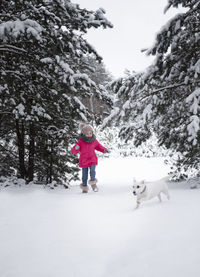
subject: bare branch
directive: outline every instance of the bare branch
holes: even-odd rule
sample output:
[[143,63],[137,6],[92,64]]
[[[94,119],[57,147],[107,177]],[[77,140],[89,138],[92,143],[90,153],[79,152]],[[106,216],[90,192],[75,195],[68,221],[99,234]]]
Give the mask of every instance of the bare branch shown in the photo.
[[27,53],[27,51],[25,49],[21,48],[19,48],[15,46],[4,44],[5,45],[0,45],[0,51],[4,51],[13,52],[19,54],[19,52]]
[[1,152],[5,151],[9,153],[16,158],[18,158],[18,156],[9,150],[4,147],[4,146],[0,144],[0,148],[3,150],[0,150],[0,152]]
[[183,83],[179,83],[181,84],[172,85],[160,88],[155,90],[150,93],[153,94],[154,94],[158,92],[163,90],[168,89],[179,87],[187,84]]
[[12,114],[12,112],[8,112],[4,111],[6,112],[0,112],[0,114]]
[[188,86],[189,84],[200,83],[200,81],[195,81],[197,82],[187,83],[188,84],[184,83],[185,82],[179,84],[173,85],[168,86],[164,87],[151,91],[149,95],[147,96],[143,96],[145,97],[140,98],[140,100],[145,100],[143,99],[147,98],[152,95],[164,90],[176,88],[182,86]]

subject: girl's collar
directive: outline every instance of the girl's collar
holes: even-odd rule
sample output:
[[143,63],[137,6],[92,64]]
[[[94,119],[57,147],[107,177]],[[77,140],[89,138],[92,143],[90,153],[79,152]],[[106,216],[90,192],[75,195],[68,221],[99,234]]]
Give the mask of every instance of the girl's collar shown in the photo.
[[96,140],[96,138],[94,134],[93,135],[92,137],[87,137],[83,134],[80,135],[82,136],[80,136],[83,141],[86,142],[90,143]]

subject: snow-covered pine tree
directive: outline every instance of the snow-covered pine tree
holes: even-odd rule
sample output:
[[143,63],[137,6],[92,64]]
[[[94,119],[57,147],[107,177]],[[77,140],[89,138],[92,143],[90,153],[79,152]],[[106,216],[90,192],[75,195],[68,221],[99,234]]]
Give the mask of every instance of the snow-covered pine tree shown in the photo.
[[143,72],[137,73],[136,72],[132,75],[117,79],[110,83],[110,88],[113,92],[115,96],[114,99],[115,104],[112,112],[104,121],[102,127],[106,126],[112,123],[119,127],[119,136],[125,140],[126,143],[129,140],[133,140],[136,146],[140,145],[143,141],[147,140],[151,135],[151,130],[150,125],[146,123],[142,116],[144,100],[139,101],[137,100],[143,97],[139,97],[144,89],[144,83],[142,82],[142,78],[144,74]]
[[200,133],[200,122],[199,118],[200,112],[200,19],[199,15],[200,11],[200,1],[184,1],[170,0],[168,5],[165,10],[167,11],[170,7],[177,7],[180,5],[187,10],[183,13],[179,13],[166,24],[159,32],[152,48],[147,51],[147,55],[155,55],[156,59],[152,70],[148,78],[152,81],[158,79],[159,83],[156,90],[148,92],[148,100],[152,105],[152,113],[160,143],[181,153],[182,158],[178,161],[177,166],[186,170],[192,167],[199,170],[199,165],[200,157],[199,153]]
[[[112,99],[111,95],[112,91],[110,91],[108,85],[113,79],[112,75],[111,74],[106,68],[106,67],[103,62],[98,62],[100,61],[96,60],[94,56],[90,55],[86,55],[81,61],[80,67],[81,65],[82,72],[86,73],[95,84],[101,89],[102,93],[97,95],[94,91],[90,97],[90,98],[89,102],[88,99],[83,99],[83,102],[85,106],[89,109],[89,112],[93,114],[95,123],[97,124],[101,123],[103,118],[109,114],[111,109],[110,107],[112,102],[111,99]],[[108,99],[107,94],[108,92],[111,98]]]
[[69,178],[77,178],[76,167],[72,165],[76,159],[69,152],[69,148],[72,141],[77,135],[77,121],[89,119],[89,112],[79,99],[91,96],[91,89],[97,94],[101,95],[102,91],[86,74],[81,72],[79,68],[79,62],[85,54],[92,53],[99,61],[101,58],[92,46],[82,37],[90,27],[97,28],[103,26],[103,28],[112,27],[111,23],[105,18],[103,8],[96,11],[88,11],[82,8],[68,0],[62,1],[45,0],[41,1],[31,0],[32,1],[18,0],[9,1],[3,0],[0,3],[0,49],[1,55],[0,62],[1,66],[0,85],[1,96],[0,100],[1,132],[1,149],[6,157],[9,152],[9,160],[13,161],[12,156],[19,161],[13,165],[18,171],[18,175],[28,181],[33,180],[34,173],[41,176],[50,182],[54,179],[64,178],[67,171]]
[[121,129],[121,135],[126,139],[132,138],[133,134],[136,134],[135,145],[139,144],[148,138],[152,131],[156,133],[160,144],[172,149],[177,152],[181,153],[182,158],[178,162],[177,166],[187,169],[191,167],[199,169],[200,153],[199,149],[200,139],[200,122],[199,118],[200,112],[200,19],[199,15],[200,9],[200,1],[184,0],[169,0],[165,12],[171,7],[176,7],[181,6],[185,8],[185,12],[176,15],[164,25],[158,33],[153,47],[147,50],[147,55],[155,55],[155,59],[152,65],[144,72],[137,76],[137,81],[134,74],[122,80],[114,81],[114,88],[117,93],[117,96],[122,95],[119,99],[125,99],[119,109],[114,110],[113,115],[117,115],[117,120],[123,117],[123,125]]

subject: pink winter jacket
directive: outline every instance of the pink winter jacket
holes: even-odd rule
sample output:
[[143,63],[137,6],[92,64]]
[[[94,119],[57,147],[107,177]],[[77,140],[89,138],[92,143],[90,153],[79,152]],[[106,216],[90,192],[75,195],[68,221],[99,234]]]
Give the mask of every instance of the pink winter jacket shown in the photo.
[[81,137],[78,142],[75,144],[71,150],[72,153],[76,155],[76,154],[80,152],[79,165],[79,167],[84,168],[89,167],[92,165],[96,165],[98,164],[98,160],[96,154],[95,155],[95,150],[105,153],[108,150],[100,144],[96,139],[92,142],[85,142]]

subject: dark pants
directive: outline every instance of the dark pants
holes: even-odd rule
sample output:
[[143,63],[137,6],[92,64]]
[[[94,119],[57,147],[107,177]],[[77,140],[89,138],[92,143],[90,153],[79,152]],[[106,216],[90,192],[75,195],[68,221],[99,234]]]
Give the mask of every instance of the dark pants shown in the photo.
[[83,186],[87,186],[88,174],[89,169],[90,171],[90,178],[92,181],[95,180],[96,173],[95,168],[96,170],[96,165],[93,165],[87,168],[82,168],[82,182]]

